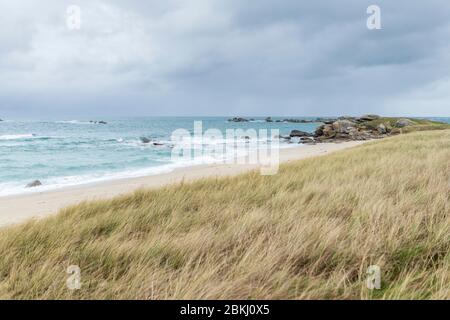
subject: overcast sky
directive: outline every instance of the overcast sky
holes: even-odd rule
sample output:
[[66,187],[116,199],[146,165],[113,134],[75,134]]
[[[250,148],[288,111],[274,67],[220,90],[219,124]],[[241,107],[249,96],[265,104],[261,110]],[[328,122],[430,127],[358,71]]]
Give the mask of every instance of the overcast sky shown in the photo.
[[[166,115],[253,115],[290,116],[353,115],[372,113],[389,115],[450,116],[450,2],[446,0],[411,1],[373,0],[306,1],[296,0],[167,0],[161,1],[107,0],[26,0],[12,1],[0,0],[0,117],[64,117]],[[366,25],[368,6],[373,4],[381,8],[381,30],[369,30]],[[67,8],[70,4],[81,8],[81,29],[72,31],[67,24]]]

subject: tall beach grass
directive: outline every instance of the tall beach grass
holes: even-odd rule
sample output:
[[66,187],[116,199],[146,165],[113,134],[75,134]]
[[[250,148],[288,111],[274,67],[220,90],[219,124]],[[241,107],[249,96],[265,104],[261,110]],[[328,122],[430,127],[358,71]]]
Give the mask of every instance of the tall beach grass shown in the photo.
[[[262,176],[256,171],[235,177],[199,180],[193,183],[170,186],[154,190],[142,190],[110,200],[83,203],[63,210],[56,216],[0,230],[0,298],[63,299],[342,299],[450,299],[450,130],[427,132],[417,132],[368,143],[358,147],[324,156],[282,165],[278,174],[273,176]],[[382,286],[380,290],[369,290],[366,286],[366,270],[371,264],[381,267]],[[65,284],[69,276],[66,272],[68,265],[79,265],[81,272],[81,290],[69,290]]]

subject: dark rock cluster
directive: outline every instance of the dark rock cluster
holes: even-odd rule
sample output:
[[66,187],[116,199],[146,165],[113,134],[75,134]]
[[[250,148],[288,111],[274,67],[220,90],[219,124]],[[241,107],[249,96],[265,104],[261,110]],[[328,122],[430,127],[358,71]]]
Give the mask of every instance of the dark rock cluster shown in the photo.
[[91,120],[89,122],[93,124],[107,124],[107,122],[105,121],[101,121],[103,120],[99,121],[95,121]]
[[411,119],[398,119],[393,124],[391,120],[386,120],[377,115],[364,115],[360,117],[340,117],[335,120],[327,120],[315,130],[314,134],[311,134],[297,130],[292,130],[290,137],[300,137],[300,143],[314,143],[340,141],[365,140],[378,139],[394,134],[399,133],[399,128],[410,126],[415,124]]
[[230,122],[248,122],[251,121],[245,118],[239,117],[238,117],[234,117],[230,119],[227,120]]
[[32,188],[37,187],[42,185],[42,183],[38,180],[34,180],[36,181],[33,181],[27,184],[26,187],[27,188]]

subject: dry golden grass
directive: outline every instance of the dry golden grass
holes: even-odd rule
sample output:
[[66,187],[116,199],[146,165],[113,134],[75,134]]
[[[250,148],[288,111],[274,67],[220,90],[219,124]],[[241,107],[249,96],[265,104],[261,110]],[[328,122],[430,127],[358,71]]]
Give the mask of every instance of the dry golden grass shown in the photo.
[[[64,210],[57,216],[0,231],[0,298],[33,298],[96,299],[113,298],[150,299],[183,298],[204,299],[208,298],[309,299],[365,299],[369,298],[402,299],[450,299],[450,130],[442,131],[412,133],[366,144],[356,148],[321,157],[284,165],[276,176],[260,176],[258,172],[222,179],[210,179],[149,191],[144,190],[109,201],[84,203]],[[382,289],[371,291],[365,287],[366,269],[371,264],[380,265],[382,272]],[[80,265],[82,290],[72,291],[66,288],[67,266]]]

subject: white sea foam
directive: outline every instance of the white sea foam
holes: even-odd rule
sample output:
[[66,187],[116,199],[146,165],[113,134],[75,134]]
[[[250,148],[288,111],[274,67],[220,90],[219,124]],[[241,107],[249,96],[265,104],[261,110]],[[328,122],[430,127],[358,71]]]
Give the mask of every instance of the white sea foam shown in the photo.
[[[67,187],[89,184],[122,179],[149,176],[167,173],[171,172],[179,168],[182,168],[205,164],[224,163],[226,160],[225,155],[219,158],[210,156],[205,156],[193,159],[189,161],[184,161],[173,162],[141,169],[135,169],[116,172],[92,174],[88,174],[73,176],[58,177],[41,180],[42,185],[34,188],[26,188],[27,181],[4,183],[0,183],[0,196],[6,196],[39,192],[49,191]],[[301,146],[301,144],[285,144],[279,148],[288,148]],[[247,151],[236,155],[239,157],[243,157],[247,155]],[[249,150],[249,152],[256,151],[254,150]]]
[[56,123],[65,124],[96,124],[93,122],[88,121],[72,120],[65,120],[61,121],[56,121]]
[[34,138],[37,136],[34,134],[16,134],[12,135],[0,135],[0,140],[10,140],[27,139]]
[[178,168],[186,167],[209,163],[213,163],[218,160],[205,157],[201,159],[196,159],[189,161],[169,163],[157,166],[139,169],[129,170],[118,172],[72,176],[58,177],[40,180],[43,184],[41,186],[30,188],[25,187],[28,182],[0,183],[0,196],[6,196],[39,192],[55,190],[61,188],[88,184],[121,179],[156,175],[171,172]]

